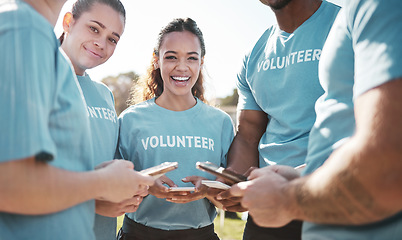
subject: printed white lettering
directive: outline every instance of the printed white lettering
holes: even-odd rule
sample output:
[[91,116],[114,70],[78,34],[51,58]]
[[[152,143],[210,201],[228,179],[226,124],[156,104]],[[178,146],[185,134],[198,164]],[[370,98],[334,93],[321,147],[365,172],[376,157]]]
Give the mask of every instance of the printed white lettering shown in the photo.
[[304,52],[305,51],[300,51],[298,52],[297,63],[303,62]]
[[87,107],[89,111],[91,117],[94,117],[94,115],[97,119],[98,117],[96,114],[96,112],[93,107]]
[[214,143],[213,139],[209,139],[209,150],[215,151],[214,150]]
[[107,117],[107,109],[103,108],[102,107],[102,111],[105,119],[109,119]]
[[208,142],[206,137],[202,137],[202,148],[207,149],[208,149],[208,145],[207,147]]
[[312,51],[312,49],[309,49],[305,51],[305,57],[304,61],[311,61]]
[[315,49],[313,53],[313,61],[317,60],[318,61],[320,59],[321,49]]
[[178,135],[177,137],[177,145],[179,148],[181,144],[182,147],[185,147],[185,137],[183,136],[180,138]]
[[115,111],[111,109],[107,108],[97,107],[91,107],[87,106],[88,117],[89,116],[93,118],[98,118],[108,120],[115,123],[117,122],[116,115]]
[[282,69],[284,67],[285,63],[285,57],[282,57],[282,63],[280,64],[279,65],[280,57],[277,57],[277,65],[278,69]]
[[97,107],[94,108],[98,111],[98,113],[100,118],[102,118],[101,111],[100,112],[101,108]]
[[208,150],[214,151],[214,140],[210,138],[198,136],[165,136],[162,135],[158,136],[152,136],[141,139],[142,146],[146,150],[148,150],[148,145],[152,148],[160,148],[158,147],[164,148],[168,147],[171,148],[175,147],[180,148],[178,147],[191,148],[202,148]]
[[167,146],[166,143],[163,142],[163,137],[161,134],[160,139],[160,147],[166,147]]
[[276,57],[277,58],[266,59],[257,63],[257,71],[260,72],[262,68],[262,70],[266,71],[270,69],[272,70],[285,68],[290,65],[296,64],[304,62],[317,61],[319,61],[321,53],[321,49],[309,49],[307,50],[302,50],[290,53],[289,55]]
[[188,147],[192,147],[191,142],[191,140],[195,137],[191,136],[186,136],[186,138],[188,141]]
[[[159,139],[155,136],[152,136],[150,140],[150,146],[153,148],[157,147],[159,143]],[[154,140],[156,141],[153,141]]]
[[[167,136],[167,145],[170,147],[174,147],[175,145],[175,137],[173,136]],[[172,142],[169,140],[172,139]]]
[[194,143],[195,141],[194,146],[197,148],[201,148],[201,140],[199,136],[195,136],[194,139]]
[[270,60],[269,59],[265,59],[267,60],[264,62],[263,70],[265,71],[269,69],[270,64]]
[[141,139],[144,149],[147,150],[149,139],[149,137],[147,137],[145,142],[144,143],[144,139]]
[[260,72],[262,65],[263,67],[264,62],[260,62],[260,64],[259,62],[257,66],[258,68],[258,72]]
[[273,69],[277,69],[275,68],[277,67],[273,66],[274,62],[274,57],[273,59],[272,57],[271,62],[270,68]]
[[292,60],[291,64],[294,64],[295,54],[296,56],[297,52],[294,52],[289,55],[292,57]]

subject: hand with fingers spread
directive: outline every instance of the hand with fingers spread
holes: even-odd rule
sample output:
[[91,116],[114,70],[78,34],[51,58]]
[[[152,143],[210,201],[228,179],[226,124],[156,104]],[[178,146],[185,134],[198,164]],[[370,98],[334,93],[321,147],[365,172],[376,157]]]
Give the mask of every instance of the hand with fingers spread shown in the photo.
[[[148,192],[152,195],[158,198],[167,198],[169,195],[169,188],[166,186],[173,187],[177,187],[177,186],[171,179],[164,175],[155,180],[155,184],[151,187],[149,188]],[[166,184],[167,186],[163,185]]]

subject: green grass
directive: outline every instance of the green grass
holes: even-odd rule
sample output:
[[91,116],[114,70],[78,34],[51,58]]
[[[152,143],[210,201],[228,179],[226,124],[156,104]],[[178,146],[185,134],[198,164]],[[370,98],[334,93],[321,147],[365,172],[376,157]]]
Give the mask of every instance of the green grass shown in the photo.
[[[215,227],[215,231],[218,235],[221,240],[241,240],[242,238],[244,227],[246,222],[242,220],[238,219],[234,219],[224,218],[223,225],[222,227],[221,224],[221,219],[220,215],[218,215],[214,222]],[[124,215],[121,216],[117,218],[117,231],[119,230],[122,225]],[[240,218],[240,214],[238,214],[239,216]]]

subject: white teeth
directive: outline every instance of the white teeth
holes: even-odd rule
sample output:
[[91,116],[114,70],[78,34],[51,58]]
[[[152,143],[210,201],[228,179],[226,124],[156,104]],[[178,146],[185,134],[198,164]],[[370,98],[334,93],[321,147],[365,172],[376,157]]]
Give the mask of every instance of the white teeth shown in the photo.
[[172,77],[173,80],[180,81],[185,81],[189,80],[190,77]]

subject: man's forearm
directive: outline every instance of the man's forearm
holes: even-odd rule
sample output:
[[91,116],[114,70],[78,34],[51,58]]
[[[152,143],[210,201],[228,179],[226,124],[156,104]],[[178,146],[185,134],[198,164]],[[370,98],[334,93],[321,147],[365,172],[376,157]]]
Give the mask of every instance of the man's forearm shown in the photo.
[[243,139],[238,134],[234,139],[232,143],[231,147],[228,153],[228,167],[229,167],[239,173],[243,174],[251,167],[258,167],[259,161],[258,142],[251,144]]
[[[328,224],[364,224],[374,222],[390,216],[394,214],[398,211],[398,207],[393,204],[388,204],[380,199],[385,194],[379,185],[384,180],[383,177],[386,173],[378,169],[370,167],[370,158],[374,156],[367,156],[360,152],[356,153],[356,147],[353,140],[334,153],[331,157],[324,165],[309,176],[292,181],[288,190],[295,196],[295,201],[297,216],[296,218],[317,223]],[[397,188],[402,179],[393,183],[393,187]],[[349,165],[344,163],[349,161]],[[385,188],[391,186],[382,186]]]
[[377,221],[393,215],[402,210],[402,189],[400,185],[402,181],[402,129],[401,125],[402,119],[402,110],[401,106],[402,98],[402,79],[400,78],[386,83],[363,94],[355,100],[356,133],[351,139],[333,153],[323,166],[307,177],[294,181],[291,185],[291,191],[296,195],[297,203],[296,209],[300,209],[300,218],[310,221],[320,223],[347,224],[362,224]]
[[243,174],[251,167],[259,167],[259,150],[258,148],[259,142],[264,133],[265,133],[268,122],[267,114],[263,111],[249,110],[243,110],[238,113],[239,117],[238,118],[239,123],[238,126],[238,130],[229,150],[227,159],[229,167],[238,172]]

